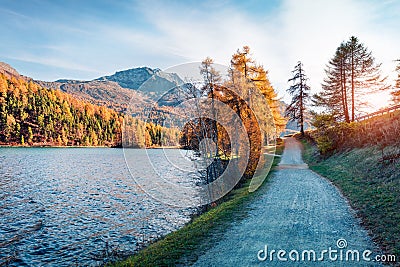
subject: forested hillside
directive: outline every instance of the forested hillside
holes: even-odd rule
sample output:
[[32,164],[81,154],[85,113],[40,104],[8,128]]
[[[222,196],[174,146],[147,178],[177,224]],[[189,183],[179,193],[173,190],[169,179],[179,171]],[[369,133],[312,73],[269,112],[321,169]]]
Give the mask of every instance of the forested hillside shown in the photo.
[[[90,103],[95,105],[104,106],[120,112],[125,112],[128,108],[135,112],[139,112],[147,105],[151,105],[148,98],[134,90],[123,88],[115,82],[111,81],[95,81],[62,80],[54,82],[35,81],[35,83],[47,88],[56,89],[69,94],[76,98]],[[134,101],[130,100],[134,99]]]
[[0,141],[2,144],[57,145],[63,146],[70,145],[99,146],[97,145],[115,146],[121,144],[121,125],[123,118],[116,112],[107,108],[94,105],[87,102],[78,100],[69,95],[58,90],[53,90],[44,88],[32,82],[19,77],[11,76],[0,74]]
[[0,145],[25,145],[48,146],[122,146],[122,132],[124,117],[126,123],[125,134],[130,134],[132,142],[126,145],[132,147],[144,147],[173,146],[178,145],[179,135],[179,130],[172,128],[167,128],[150,122],[146,122],[117,112],[104,106],[94,105],[86,101],[79,100],[72,96],[59,90],[47,89],[35,83],[31,80],[18,75],[11,75],[0,73]]

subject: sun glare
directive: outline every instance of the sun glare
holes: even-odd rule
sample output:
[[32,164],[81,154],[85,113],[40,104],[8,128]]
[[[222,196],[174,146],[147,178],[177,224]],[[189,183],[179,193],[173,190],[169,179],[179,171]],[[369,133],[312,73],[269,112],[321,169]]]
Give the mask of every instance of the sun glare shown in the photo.
[[366,113],[371,113],[384,108],[392,105],[391,97],[390,92],[384,91],[380,92],[371,94],[364,96],[366,102],[367,101],[369,106],[361,110]]

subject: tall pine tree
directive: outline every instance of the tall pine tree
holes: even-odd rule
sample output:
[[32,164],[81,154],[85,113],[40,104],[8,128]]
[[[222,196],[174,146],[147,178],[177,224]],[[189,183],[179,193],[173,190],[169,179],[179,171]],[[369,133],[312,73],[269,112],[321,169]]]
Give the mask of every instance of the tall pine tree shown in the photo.
[[323,91],[313,96],[313,101],[315,106],[322,106],[327,108],[328,112],[334,116],[338,120],[343,120],[350,123],[348,99],[349,100],[348,96],[350,93],[349,89],[347,82],[347,74],[346,61],[347,49],[345,43],[342,43],[337,49],[334,56],[327,65],[327,69],[325,69],[326,76],[322,85]]
[[304,135],[304,121],[305,117],[304,117],[306,106],[310,96],[309,92],[311,88],[307,84],[307,78],[303,68],[303,64],[299,61],[292,72],[295,74],[288,82],[293,82],[293,85],[286,91],[292,96],[292,100],[289,106],[286,108],[285,115],[289,117],[289,119],[293,121],[297,121],[300,128],[301,135]]
[[326,77],[322,86],[324,90],[320,93],[314,96],[314,105],[326,107],[338,119],[350,122],[355,120],[356,114],[361,108],[366,106],[364,95],[387,89],[389,88],[385,83],[386,77],[382,79],[380,70],[381,64],[376,63],[372,54],[363,43],[360,43],[357,37],[352,36],[347,42],[341,44],[337,49],[334,56],[329,62],[325,71]]
[[398,63],[398,65],[396,67],[397,76],[395,82],[394,90],[391,92],[392,96],[392,99],[395,104],[399,104],[400,102],[400,59],[395,61],[399,62]]

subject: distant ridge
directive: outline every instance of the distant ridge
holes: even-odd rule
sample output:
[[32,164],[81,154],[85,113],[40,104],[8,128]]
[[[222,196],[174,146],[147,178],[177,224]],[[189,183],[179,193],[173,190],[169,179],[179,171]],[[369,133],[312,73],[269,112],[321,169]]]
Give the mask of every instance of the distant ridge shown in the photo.
[[54,89],[58,89],[71,95],[81,100],[84,100],[96,105],[106,106],[120,112],[130,112],[136,114],[140,114],[146,109],[154,106],[156,101],[161,100],[157,103],[168,106],[178,104],[174,100],[167,97],[160,98],[172,89],[182,85],[186,88],[185,82],[175,73],[164,72],[158,68],[141,67],[118,71],[111,75],[104,76],[88,81],[83,80],[61,79],[52,82],[37,80],[21,75],[7,63],[0,62],[0,73],[21,78],[27,81],[33,81],[43,87]]
[[156,100],[168,90],[184,83],[182,79],[177,74],[164,72],[157,68],[153,69],[148,67],[139,67],[115,72],[113,75],[104,76],[88,81],[80,80],[60,79],[53,82],[39,81],[34,81],[42,86],[55,89],[59,89],[72,95],[82,100],[85,100],[97,105],[103,105],[113,109],[119,112],[127,112],[129,110],[134,113],[140,113],[147,107],[152,106]]
[[159,69],[152,69],[148,67],[138,67],[140,68],[135,68],[126,70],[118,71],[114,74],[113,75],[105,76],[95,79],[97,81],[112,81],[116,82],[122,87],[132,89],[137,89],[152,76],[160,71]]
[[15,69],[8,64],[3,62],[0,62],[0,73],[4,74],[5,75],[19,77],[20,75]]
[[149,105],[150,101],[148,97],[137,91],[121,87],[118,83],[110,81],[104,80],[81,81],[77,80],[69,80],[64,79],[53,82],[35,81],[42,86],[54,89],[58,89],[62,91],[70,94],[79,99],[88,101],[93,104],[106,106],[120,112],[126,112],[130,107],[134,112],[138,112],[142,110],[144,106]]
[[159,96],[167,91],[167,90],[183,84],[185,82],[175,73],[170,73],[164,72],[157,68],[156,69],[152,69],[148,67],[141,67],[121,71],[117,71],[115,74],[109,76],[105,76],[95,79],[95,81],[110,81],[117,82],[121,87],[136,90],[142,91],[150,96]]

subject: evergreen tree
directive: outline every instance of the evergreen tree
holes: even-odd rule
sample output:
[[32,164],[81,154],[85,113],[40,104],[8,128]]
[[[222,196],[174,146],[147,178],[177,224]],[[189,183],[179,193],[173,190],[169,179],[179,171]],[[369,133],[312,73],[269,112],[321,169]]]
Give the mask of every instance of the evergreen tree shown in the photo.
[[293,83],[287,91],[292,96],[292,100],[289,106],[286,108],[285,115],[289,117],[289,119],[293,121],[297,121],[300,128],[301,134],[304,135],[304,115],[306,108],[306,106],[310,96],[309,94],[310,88],[307,84],[307,78],[303,68],[303,64],[299,61],[292,72],[294,73],[294,76],[290,79],[288,81]]
[[396,104],[399,104],[400,102],[400,59],[395,61],[399,63],[398,64],[396,67],[397,76],[395,82],[394,91],[391,92],[393,102]]
[[377,64],[372,54],[363,43],[359,42],[358,38],[353,36],[346,42],[341,44],[337,49],[334,56],[329,62],[325,71],[326,77],[322,86],[324,90],[320,93],[314,96],[314,104],[318,106],[322,106],[328,109],[336,118],[347,122],[354,121],[358,110],[366,105],[362,96],[369,93],[373,93],[382,90],[388,89],[385,83],[386,78],[381,78],[380,68],[381,64]]
[[350,121],[348,106],[348,88],[346,80],[346,75],[347,75],[345,62],[346,58],[346,50],[345,43],[342,43],[337,49],[333,58],[329,62],[325,71],[326,77],[322,85],[323,91],[313,96],[313,102],[315,106],[322,106],[328,109],[329,113],[333,115],[337,120],[343,120],[347,122],[351,122]]

